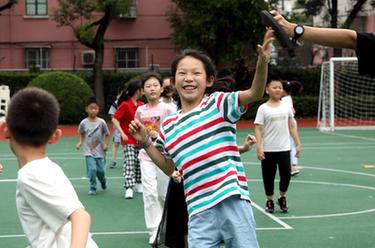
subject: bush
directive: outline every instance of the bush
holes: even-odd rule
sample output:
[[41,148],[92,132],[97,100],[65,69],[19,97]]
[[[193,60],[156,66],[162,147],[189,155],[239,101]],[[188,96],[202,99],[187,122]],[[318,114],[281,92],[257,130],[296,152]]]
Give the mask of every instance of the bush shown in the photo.
[[[318,105],[318,97],[312,96],[293,96],[293,104],[296,111],[296,118],[315,118],[317,117]],[[250,104],[249,107],[248,111],[244,114],[242,118],[248,120],[254,120],[256,115],[257,110],[259,106],[268,100],[268,97],[264,97],[263,99],[257,102],[253,103]]]
[[85,103],[87,98],[94,95],[92,90],[85,81],[81,78],[73,74],[65,72],[50,72],[46,73],[43,73],[31,81],[28,86],[38,87],[46,90],[53,94],[57,99],[60,105],[61,110],[60,117],[60,123],[64,124],[79,123],[86,115],[85,110]]

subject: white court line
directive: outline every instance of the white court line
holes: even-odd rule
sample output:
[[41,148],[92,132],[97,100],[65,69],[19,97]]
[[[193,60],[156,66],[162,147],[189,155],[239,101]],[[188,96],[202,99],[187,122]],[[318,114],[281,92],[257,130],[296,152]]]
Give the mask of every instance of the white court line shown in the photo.
[[363,214],[368,213],[375,212],[375,209],[367,209],[369,210],[365,210],[353,212],[343,213],[331,214],[319,215],[301,216],[296,216],[280,217],[280,219],[308,219],[319,218],[336,217],[348,216],[355,215]]
[[375,174],[364,173],[360,172],[351,171],[335,169],[326,168],[318,167],[303,166],[302,168],[304,168],[314,170],[320,170],[324,171],[337,172],[346,174],[350,174],[364,176],[375,177]]
[[[274,221],[284,227],[280,229],[286,229],[289,230],[294,228],[288,225],[288,224],[284,222],[279,218],[272,214],[265,212],[265,210],[257,204],[256,203],[252,201],[251,205],[257,209],[265,215]],[[267,229],[274,230],[276,229],[270,228]],[[281,228],[277,228],[279,229]]]
[[325,134],[336,136],[345,137],[358,139],[362,140],[371,141],[375,141],[375,138],[370,138],[361,136],[351,135],[345,134],[334,132],[329,132],[328,134],[328,132]]

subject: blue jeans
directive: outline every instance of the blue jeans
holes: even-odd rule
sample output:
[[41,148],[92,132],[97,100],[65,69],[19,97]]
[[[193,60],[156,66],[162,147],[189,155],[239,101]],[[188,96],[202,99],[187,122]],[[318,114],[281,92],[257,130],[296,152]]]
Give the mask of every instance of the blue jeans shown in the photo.
[[225,247],[230,248],[259,248],[256,236],[256,226],[251,206],[249,202],[240,199],[238,195],[234,195],[224,200],[213,207],[190,217],[188,225],[188,240],[189,248],[219,248],[221,240],[225,242]]
[[89,179],[90,185],[90,190],[92,191],[96,191],[96,178],[97,176],[101,184],[102,189],[104,189],[108,186],[106,185],[105,170],[105,166],[104,159],[102,158],[95,158],[90,156],[86,156],[85,158],[86,162],[87,175]]

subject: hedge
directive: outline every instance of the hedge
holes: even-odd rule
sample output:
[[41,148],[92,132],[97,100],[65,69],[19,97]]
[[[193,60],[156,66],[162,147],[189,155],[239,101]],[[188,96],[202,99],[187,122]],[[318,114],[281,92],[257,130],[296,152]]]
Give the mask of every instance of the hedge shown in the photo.
[[[317,112],[320,76],[320,68],[294,68],[276,67],[270,66],[269,73],[269,78],[277,78],[289,80],[297,80],[301,82],[304,88],[301,95],[293,96],[295,107],[297,110],[297,115],[300,117],[317,117]],[[107,113],[110,106],[115,99],[118,87],[124,86],[126,82],[142,73],[143,72],[126,72],[104,71],[103,76],[105,102],[106,104],[105,109],[101,112]],[[20,89],[26,87],[28,83],[44,72],[0,72],[0,84],[4,84],[9,86],[11,90],[11,94],[13,94]],[[93,89],[93,73],[90,71],[83,71],[79,72],[71,72],[81,78]],[[245,117],[249,119],[254,117],[256,112],[257,107],[262,102],[259,102],[252,105]]]

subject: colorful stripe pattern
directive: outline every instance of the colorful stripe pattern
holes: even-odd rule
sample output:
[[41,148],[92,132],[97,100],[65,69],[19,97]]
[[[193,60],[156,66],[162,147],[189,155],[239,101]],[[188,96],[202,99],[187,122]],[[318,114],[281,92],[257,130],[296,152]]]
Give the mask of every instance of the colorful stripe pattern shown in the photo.
[[228,93],[218,92],[204,98],[198,107],[186,114],[178,112],[167,117],[162,124],[160,135],[155,145],[160,151],[173,160],[177,168],[183,174],[185,195],[188,207],[189,217],[213,206],[232,195],[240,195],[242,199],[250,200],[245,173],[236,142],[236,131],[235,124],[246,110],[246,108],[239,105],[239,96],[238,92]]

